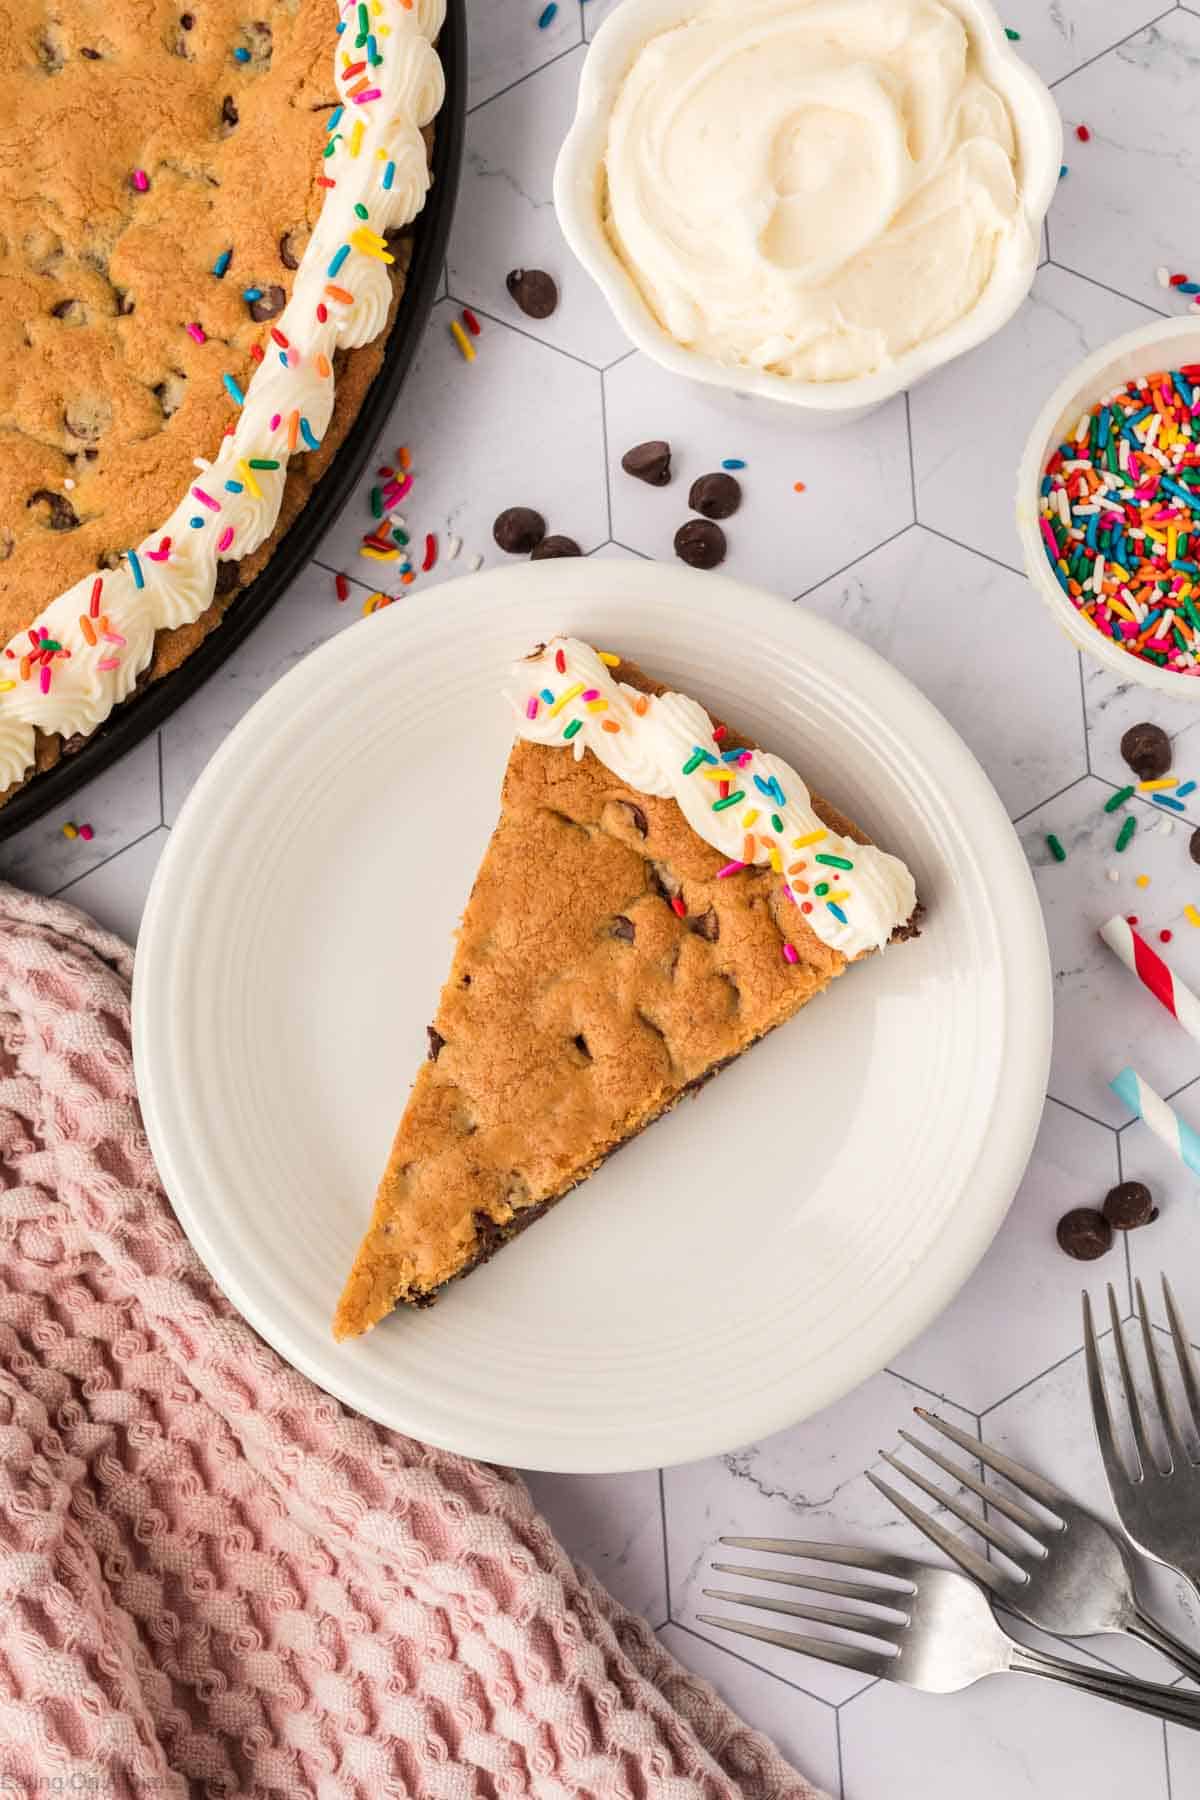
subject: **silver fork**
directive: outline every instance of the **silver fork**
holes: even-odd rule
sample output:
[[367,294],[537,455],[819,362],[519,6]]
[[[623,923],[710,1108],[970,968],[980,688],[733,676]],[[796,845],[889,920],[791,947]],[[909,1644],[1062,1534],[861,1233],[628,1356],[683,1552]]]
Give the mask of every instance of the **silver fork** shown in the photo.
[[882,1459],[940,1506],[977,1533],[1012,1565],[1012,1572],[980,1556],[951,1531],[869,1470],[866,1477],[904,1516],[1007,1609],[1055,1636],[1072,1638],[1119,1632],[1152,1645],[1188,1674],[1200,1681],[1200,1656],[1142,1609],[1135,1592],[1133,1559],[1122,1536],[1043,1477],[919,1406],[916,1416],[1053,1515],[1048,1519],[985,1484],[973,1473],[903,1429],[899,1437],[1024,1534],[1005,1531],[892,1454],[881,1451]]
[[989,1674],[1009,1671],[1035,1674],[1200,1731],[1200,1699],[1182,1691],[1074,1664],[1018,1643],[996,1622],[985,1594],[970,1579],[954,1570],[927,1566],[899,1556],[836,1545],[785,1539],[721,1538],[722,1544],[833,1563],[891,1578],[901,1587],[723,1563],[712,1565],[721,1573],[839,1596],[884,1611],[858,1612],[752,1594],[705,1589],[705,1596],[834,1627],[851,1634],[850,1642],[826,1639],[708,1614],[698,1615],[702,1623],[789,1649],[875,1677],[896,1681],[931,1693],[955,1693]]
[[[1117,1446],[1088,1294],[1083,1297],[1085,1354],[1095,1430],[1114,1506],[1128,1536],[1147,1556],[1180,1574],[1200,1599],[1200,1460],[1186,1446],[1166,1384],[1149,1317],[1141,1280],[1135,1283],[1141,1334],[1166,1455],[1166,1467],[1161,1467],[1149,1443],[1143,1409],[1136,1393],[1113,1288],[1107,1287],[1112,1331],[1135,1450],[1135,1469],[1131,1475]],[[1162,1286],[1169,1327],[1193,1429],[1200,1435],[1200,1384],[1193,1355],[1171,1287],[1164,1274]]]

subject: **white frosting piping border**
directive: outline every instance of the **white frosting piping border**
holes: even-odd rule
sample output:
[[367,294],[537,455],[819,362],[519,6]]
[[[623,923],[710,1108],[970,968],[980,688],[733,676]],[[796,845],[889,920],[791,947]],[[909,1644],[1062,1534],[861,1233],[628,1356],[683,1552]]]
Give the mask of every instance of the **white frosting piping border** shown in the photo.
[[321,175],[331,184],[296,274],[291,298],[277,321],[243,396],[230,376],[225,383],[239,407],[236,425],[161,527],[124,555],[120,567],[87,576],[50,602],[30,627],[11,638],[0,657],[0,791],[21,780],[34,763],[36,733],[88,734],[130,693],[150,660],[157,631],[194,621],[213,603],[219,562],[251,554],[272,532],[281,506],[290,455],[319,447],[334,407],[334,350],[364,346],[383,330],[393,294],[383,233],[411,222],[423,206],[431,177],[421,129],[435,117],[444,97],[443,70],[433,44],[444,21],[446,0],[345,0],[339,5],[334,75],[340,103],[331,116]]
[[[728,859],[718,878],[736,877],[749,865],[768,865],[780,876],[784,897],[795,903],[816,936],[849,959],[886,945],[894,930],[910,921],[916,906],[916,888],[908,867],[892,854],[834,833],[812,809],[808,788],[790,764],[762,750],[722,747],[723,732],[695,699],[673,692],[651,697],[613,678],[610,667],[619,660],[572,638],[559,638],[513,668],[519,695],[509,696],[519,736],[535,743],[573,750],[578,760],[588,748],[622,782],[644,794],[675,799],[692,829]],[[786,939],[781,952],[789,963],[797,958]]]

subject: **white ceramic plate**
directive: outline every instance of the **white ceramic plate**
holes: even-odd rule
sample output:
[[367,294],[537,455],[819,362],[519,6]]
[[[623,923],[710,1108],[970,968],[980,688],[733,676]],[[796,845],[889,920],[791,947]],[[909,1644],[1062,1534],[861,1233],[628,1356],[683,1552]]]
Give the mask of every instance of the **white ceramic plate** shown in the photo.
[[[318,649],[258,702],[207,766],[170,837],[146,909],[134,980],[137,1072],[151,1143],[175,1210],[218,1283],[266,1339],[321,1386],[379,1421],[465,1454],[531,1467],[598,1472],[682,1461],[751,1441],[814,1412],[877,1370],[948,1302],[987,1247],[1020,1181],[1041,1112],[1051,1038],[1050,978],[1041,915],[1020,846],[991,787],[962,742],[917,691],[866,648],[794,606],[718,576],[645,563],[585,561],[522,565],[447,585],[375,615]],[[929,913],[921,939],[869,960],[627,1149],[546,1218],[426,1313],[400,1312],[360,1341],[335,1346],[329,1327],[448,967],[450,938],[493,824],[512,729],[500,694],[513,660],[560,628],[625,653],[775,748],[913,869]]]

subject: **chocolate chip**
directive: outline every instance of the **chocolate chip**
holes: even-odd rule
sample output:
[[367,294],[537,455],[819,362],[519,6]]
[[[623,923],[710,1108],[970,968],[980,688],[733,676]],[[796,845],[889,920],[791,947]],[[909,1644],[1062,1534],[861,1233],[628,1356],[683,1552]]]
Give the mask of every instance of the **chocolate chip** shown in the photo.
[[556,310],[559,296],[555,280],[546,272],[539,269],[512,269],[506,277],[506,287],[511,297],[525,315],[538,320],[548,317]]
[[1111,1188],[1105,1199],[1102,1216],[1117,1230],[1132,1230],[1150,1223],[1157,1214],[1149,1189],[1142,1182],[1128,1181]]
[[648,835],[648,820],[643,810],[636,803],[622,802],[627,808],[631,816],[631,822],[640,836],[644,838]]
[[669,482],[671,474],[671,446],[664,440],[649,440],[633,447],[622,456],[621,465],[626,473],[653,486],[664,486]]
[[101,53],[93,48],[87,47],[81,47],[80,53],[85,59],[92,60],[101,60]]
[[185,30],[192,30],[195,22],[193,13],[185,12],[180,15],[179,24]]
[[249,304],[250,317],[257,322],[263,322],[276,317],[283,309],[286,303],[286,293],[280,285],[270,285],[262,291],[259,298]]
[[79,301],[74,298],[67,298],[56,303],[51,310],[51,316],[71,324],[82,324],[85,320],[85,312]]
[[47,489],[43,488],[34,491],[27,500],[27,508],[44,503],[48,509],[48,524],[50,529],[56,531],[65,531],[77,528],[80,522],[69,501],[62,495]]
[[429,1024],[427,1031],[428,1050],[427,1055],[429,1061],[436,1062],[440,1052],[446,1041],[433,1026]]
[[1193,832],[1189,844],[1189,850],[1191,858],[1194,862],[1200,863],[1200,827]]
[[508,554],[526,554],[533,551],[542,541],[546,534],[546,524],[541,515],[532,509],[524,507],[512,507],[502,512],[494,521],[493,536],[498,546]]
[[235,591],[240,583],[240,563],[235,559],[219,561],[214,586],[214,597],[223,598]]
[[531,552],[531,560],[538,560],[582,556],[581,548],[575,540],[565,535],[551,535],[544,538]]
[[1059,1221],[1056,1232],[1058,1243],[1066,1254],[1077,1260],[1091,1261],[1106,1253],[1113,1244],[1113,1229],[1107,1217],[1091,1208],[1077,1208],[1066,1213]]
[[290,270],[296,270],[299,266],[302,243],[307,234],[304,227],[293,227],[279,238],[279,252],[281,263]]
[[584,1034],[580,1033],[575,1036],[573,1040],[574,1045],[584,1059],[588,1061],[592,1061],[592,1055]]
[[718,471],[701,476],[693,483],[689,493],[688,505],[696,512],[711,520],[725,519],[736,512],[741,503],[742,493],[740,484],[732,474]]
[[699,569],[714,569],[724,560],[726,553],[726,537],[719,524],[703,519],[691,519],[680,527],[674,537],[675,554],[689,566]]
[[610,935],[617,940],[631,943],[635,941],[635,927],[632,921],[625,915],[616,915],[613,920]]
[[225,95],[222,100],[221,115],[222,123],[231,129],[239,124],[239,114],[237,106],[231,95]]
[[1141,781],[1154,779],[1166,773],[1171,768],[1172,756],[1171,740],[1162,728],[1152,723],[1145,722],[1129,727],[1120,740],[1120,754]]
[[647,864],[648,883],[651,890],[668,902],[680,894],[682,885],[681,881],[667,864],[650,859]]
[[711,943],[719,940],[720,930],[718,916],[714,908],[710,906],[703,914],[697,915],[689,921],[690,929],[696,934]]

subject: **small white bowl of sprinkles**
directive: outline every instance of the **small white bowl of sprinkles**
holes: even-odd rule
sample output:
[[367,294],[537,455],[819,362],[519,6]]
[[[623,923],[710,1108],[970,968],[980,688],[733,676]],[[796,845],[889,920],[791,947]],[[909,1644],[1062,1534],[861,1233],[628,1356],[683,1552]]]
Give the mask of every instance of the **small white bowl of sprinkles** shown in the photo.
[[1051,396],[1034,426],[1018,468],[1017,521],[1028,578],[1073,643],[1121,677],[1165,693],[1200,701],[1200,321],[1173,319],[1142,328],[1109,343],[1079,366]]

